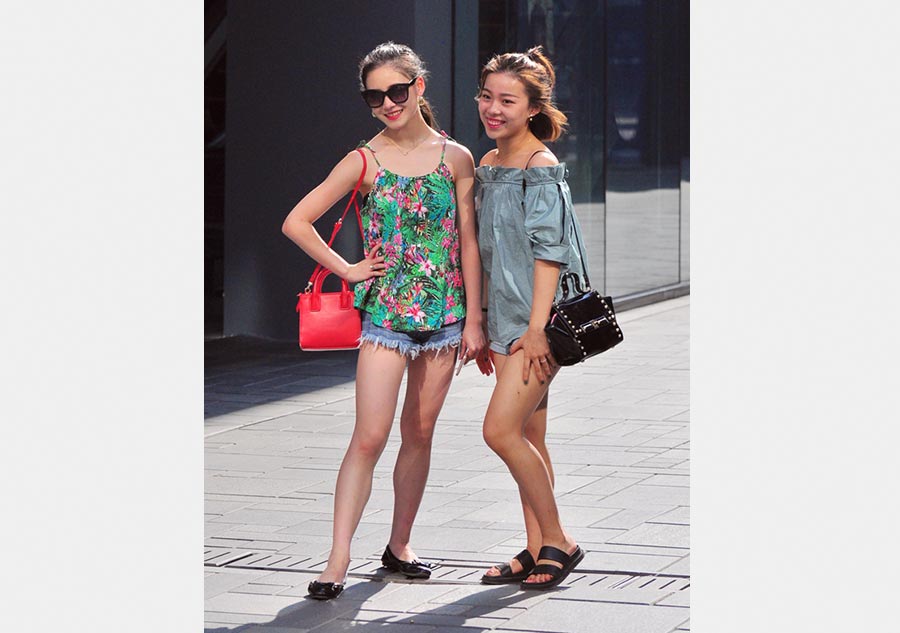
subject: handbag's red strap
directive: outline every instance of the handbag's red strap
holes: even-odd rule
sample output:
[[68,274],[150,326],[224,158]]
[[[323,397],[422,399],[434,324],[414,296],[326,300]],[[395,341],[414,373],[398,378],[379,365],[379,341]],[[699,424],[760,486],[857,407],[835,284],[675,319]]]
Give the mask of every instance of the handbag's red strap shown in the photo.
[[[355,208],[356,214],[363,244],[363,249],[365,253],[365,239],[362,224],[361,215],[356,196],[363,181],[367,170],[367,159],[365,154],[360,148],[356,148],[362,157],[363,165],[362,170],[345,209],[340,219],[335,223],[332,234],[328,242],[329,249],[331,247],[334,240],[342,225],[344,219],[352,204]],[[309,291],[316,277],[324,267],[317,263],[308,283],[305,291]]]

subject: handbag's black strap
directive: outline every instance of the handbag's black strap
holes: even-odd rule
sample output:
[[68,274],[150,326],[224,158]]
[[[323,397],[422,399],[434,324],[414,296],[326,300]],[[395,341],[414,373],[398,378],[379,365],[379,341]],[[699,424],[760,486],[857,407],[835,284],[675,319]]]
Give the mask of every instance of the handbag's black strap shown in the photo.
[[[584,256],[581,246],[581,236],[578,231],[574,219],[572,219],[572,232],[575,239],[576,248],[578,249],[580,259],[582,266],[582,275],[586,286],[585,291],[586,291],[592,288],[588,274],[587,265],[587,261]],[[563,204],[563,223],[564,231],[566,228],[566,218],[565,213],[566,205]]]

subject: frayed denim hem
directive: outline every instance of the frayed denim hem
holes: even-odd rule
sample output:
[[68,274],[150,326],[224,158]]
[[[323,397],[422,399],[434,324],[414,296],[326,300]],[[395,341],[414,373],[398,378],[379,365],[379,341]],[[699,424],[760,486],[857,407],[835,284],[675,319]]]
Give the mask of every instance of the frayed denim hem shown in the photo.
[[360,337],[360,346],[366,343],[379,347],[396,351],[403,356],[407,356],[411,360],[416,359],[422,352],[437,351],[438,353],[449,352],[460,345],[461,339],[461,335],[448,341],[432,342],[427,342],[423,344],[419,344],[412,342],[393,340],[385,340],[376,335],[362,333]]

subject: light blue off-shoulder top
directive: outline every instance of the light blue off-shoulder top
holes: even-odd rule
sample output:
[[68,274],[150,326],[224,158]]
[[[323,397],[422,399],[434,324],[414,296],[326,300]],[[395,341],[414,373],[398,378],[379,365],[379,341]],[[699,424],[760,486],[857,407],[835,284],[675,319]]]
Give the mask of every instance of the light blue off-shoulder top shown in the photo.
[[[486,166],[477,167],[475,174],[478,185],[476,203],[479,248],[483,267],[488,277],[488,332],[491,350],[508,355],[509,347],[527,331],[532,306],[534,261],[540,259],[561,263],[560,275],[571,271],[583,276],[588,264],[582,257],[585,251],[577,218],[574,213],[569,187],[566,181],[567,171],[563,163],[552,166],[533,167],[526,169]],[[557,300],[561,295],[561,289],[557,288]]]

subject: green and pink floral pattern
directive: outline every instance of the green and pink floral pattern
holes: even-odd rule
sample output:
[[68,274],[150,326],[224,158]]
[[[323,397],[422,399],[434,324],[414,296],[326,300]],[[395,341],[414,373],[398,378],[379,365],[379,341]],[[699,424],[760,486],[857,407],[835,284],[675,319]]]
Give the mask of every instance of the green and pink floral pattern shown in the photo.
[[465,318],[465,303],[456,215],[455,188],[451,174],[442,157],[439,165],[432,173],[416,177],[400,176],[379,166],[372,189],[361,212],[367,253],[381,240],[386,267],[385,277],[374,277],[357,284],[354,289],[356,307],[369,312],[375,325],[397,331],[431,331]]

